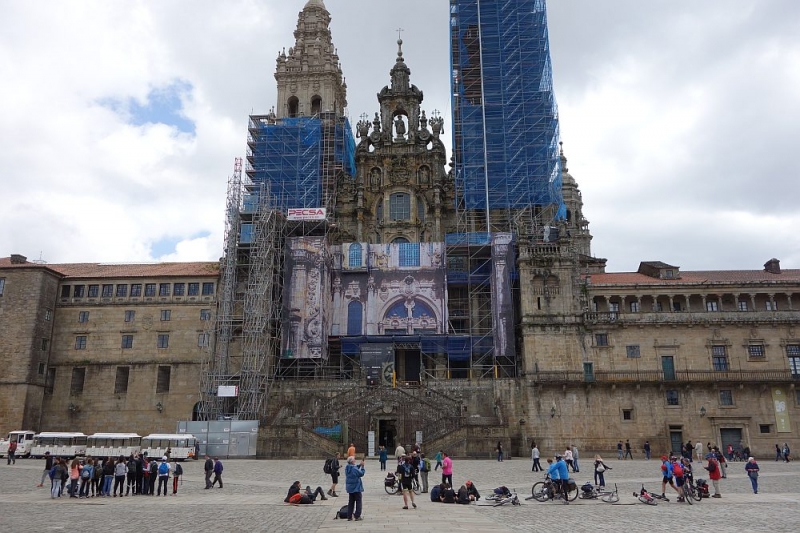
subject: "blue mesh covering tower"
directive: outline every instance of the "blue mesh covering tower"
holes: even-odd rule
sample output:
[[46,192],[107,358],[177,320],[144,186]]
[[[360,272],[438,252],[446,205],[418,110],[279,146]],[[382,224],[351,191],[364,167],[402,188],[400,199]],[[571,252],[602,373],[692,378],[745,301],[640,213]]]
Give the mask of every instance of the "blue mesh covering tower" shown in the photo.
[[561,172],[558,146],[559,132],[557,109],[552,83],[545,0],[451,0],[451,53],[455,174],[459,212],[471,214],[468,231],[475,231],[483,226],[486,231],[517,231],[514,219],[522,212],[531,212],[534,226],[524,225],[529,232],[564,217],[565,211],[561,194]]

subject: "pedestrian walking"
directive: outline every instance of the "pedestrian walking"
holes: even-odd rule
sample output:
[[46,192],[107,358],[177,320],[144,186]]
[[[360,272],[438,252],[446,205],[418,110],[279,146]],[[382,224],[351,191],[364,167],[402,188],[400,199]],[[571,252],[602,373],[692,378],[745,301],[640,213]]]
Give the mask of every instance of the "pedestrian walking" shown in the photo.
[[364,490],[362,478],[365,474],[365,466],[363,458],[359,465],[356,465],[355,457],[351,456],[347,459],[348,464],[345,469],[346,483],[346,491],[349,497],[348,502],[348,521],[356,520],[357,521],[362,520],[362,494]]
[[502,442],[498,441],[496,450],[497,456],[497,461],[502,463],[503,459],[503,451]]
[[626,440],[625,447],[625,454],[624,459],[627,459],[629,456],[632,460],[633,459],[631,446],[629,440]]
[[599,455],[595,455],[594,466],[594,479],[595,485],[601,489],[605,488],[605,483],[604,474],[607,470],[611,470],[612,468],[606,465],[603,461],[602,457],[598,454]]
[[571,448],[567,446],[563,455],[563,459],[566,464],[567,468],[572,468],[574,473],[574,471],[573,460]]
[[783,458],[786,463],[790,462],[790,449],[788,445],[789,444],[785,442],[783,445],[782,452]]
[[775,460],[777,462],[781,460],[782,456],[782,451],[780,445],[776,443],[775,446],[776,453]]
[[217,456],[214,459],[214,467],[213,471],[214,475],[214,478],[212,482],[212,488],[219,481],[219,488],[222,489],[223,487],[223,481],[222,479],[223,465]]
[[14,439],[17,437],[12,435],[7,451],[7,465],[15,464],[16,457],[15,456],[17,448],[17,443]]
[[440,450],[435,456],[434,461],[435,459],[436,463],[434,470],[438,471],[439,468],[443,466],[442,460],[443,458],[443,451]]
[[443,452],[442,471],[442,483],[445,483],[451,487],[453,486],[452,481],[452,460],[447,453]]
[[543,470],[540,461],[540,451],[535,441],[532,446],[531,453],[532,463],[533,461],[532,468],[532,472],[538,472]]
[[645,455],[646,460],[650,460],[651,456],[651,446],[649,442],[649,440],[646,440],[643,446],[643,448]]
[[576,473],[580,471],[578,461],[579,457],[578,450],[577,446],[573,443],[571,453],[572,451],[573,471],[576,472]]
[[207,453],[205,456],[204,470],[205,478],[205,489],[209,489],[212,488],[211,477],[213,473],[214,469],[214,462]]
[[43,487],[44,482],[46,478],[49,478],[51,469],[53,468],[53,458],[48,450],[44,455],[45,460],[44,471],[43,471],[40,483],[36,486]]
[[347,455],[348,457],[352,456],[354,457],[356,453],[356,448],[354,444],[354,443],[351,442],[349,446],[347,451]]
[[623,460],[623,444],[621,440],[617,442],[617,448],[618,460]]
[[330,466],[330,473],[332,481],[331,486],[327,492],[328,495],[332,497],[338,497],[336,490],[340,473],[339,471],[341,467],[339,460],[341,456],[339,452],[337,452],[331,461]]
[[753,457],[749,457],[748,461],[745,466],[746,471],[750,480],[752,488],[754,494],[758,494],[758,480],[759,472],[760,468],[756,461]]
[[414,493],[412,489],[412,481],[413,483],[415,469],[411,457],[407,456],[403,458],[403,462],[398,466],[396,472],[400,480],[400,486],[402,493],[404,506],[403,509],[408,510],[409,498],[414,509],[418,507],[414,501]]

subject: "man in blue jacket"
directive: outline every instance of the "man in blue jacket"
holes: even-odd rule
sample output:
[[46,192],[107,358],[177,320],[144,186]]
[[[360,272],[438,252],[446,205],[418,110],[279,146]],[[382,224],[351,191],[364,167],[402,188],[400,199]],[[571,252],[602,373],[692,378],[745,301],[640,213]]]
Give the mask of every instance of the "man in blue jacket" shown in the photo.
[[355,457],[351,456],[347,460],[347,465],[345,469],[346,483],[346,491],[349,495],[348,508],[348,520],[351,521],[355,518],[356,521],[362,520],[362,494],[364,490],[362,479],[365,473],[365,464],[363,458],[359,465],[356,465]]

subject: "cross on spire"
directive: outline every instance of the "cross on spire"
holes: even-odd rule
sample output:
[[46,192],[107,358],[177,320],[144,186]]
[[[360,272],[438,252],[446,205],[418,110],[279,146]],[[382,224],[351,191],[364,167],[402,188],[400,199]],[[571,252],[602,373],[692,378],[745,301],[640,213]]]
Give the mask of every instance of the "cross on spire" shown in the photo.
[[398,35],[398,39],[401,39],[401,33],[406,30],[402,29],[404,28],[399,28],[397,29]]

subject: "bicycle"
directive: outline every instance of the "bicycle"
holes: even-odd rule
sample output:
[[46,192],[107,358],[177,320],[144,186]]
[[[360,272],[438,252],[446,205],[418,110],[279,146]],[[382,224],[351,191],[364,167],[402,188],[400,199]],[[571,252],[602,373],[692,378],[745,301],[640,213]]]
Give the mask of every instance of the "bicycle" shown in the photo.
[[[400,490],[401,483],[400,478],[392,474],[386,476],[384,483],[384,488],[387,494],[393,495],[403,491]],[[419,495],[421,489],[418,481],[416,478],[412,478],[412,489],[415,495]]]
[[[538,501],[543,502],[549,500],[555,500],[557,496],[562,496],[562,485],[559,481],[556,485],[548,473],[544,481],[536,482],[532,487],[532,497]],[[564,496],[564,501],[567,502],[576,500],[579,492],[577,485],[573,482],[571,486],[568,487],[567,492]]]
[[601,490],[588,483],[581,487],[581,491],[578,498],[585,499],[599,499],[606,503],[615,503],[619,501],[618,489],[616,484],[613,486],[615,487],[613,491],[605,490]]
[[609,492],[600,498],[602,502],[613,504],[619,502],[620,498],[619,499],[618,488],[615,482],[614,490]]
[[[658,497],[645,489],[643,484],[639,493],[634,492],[633,496],[638,498],[639,501],[648,505],[657,505],[657,499],[663,499],[660,497]],[[667,501],[669,499],[662,498]]]
[[690,478],[686,478],[684,482],[683,491],[684,498],[686,502],[692,505],[694,501],[699,502],[702,500],[702,494],[695,485],[693,480]]

